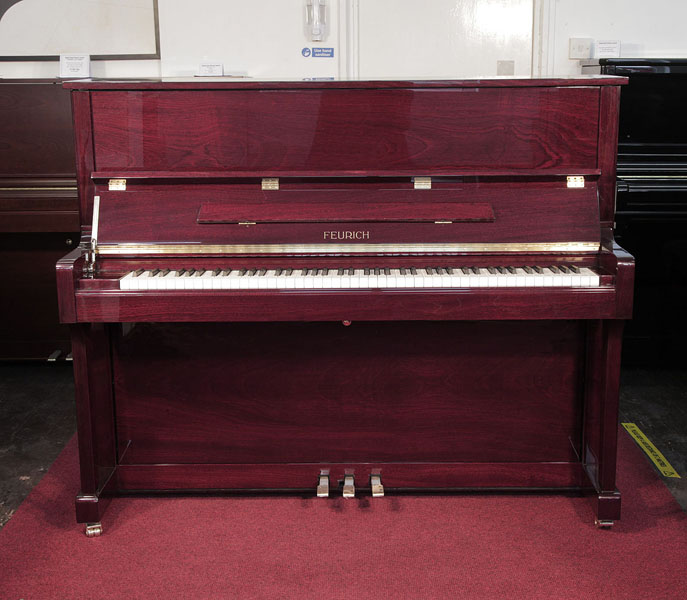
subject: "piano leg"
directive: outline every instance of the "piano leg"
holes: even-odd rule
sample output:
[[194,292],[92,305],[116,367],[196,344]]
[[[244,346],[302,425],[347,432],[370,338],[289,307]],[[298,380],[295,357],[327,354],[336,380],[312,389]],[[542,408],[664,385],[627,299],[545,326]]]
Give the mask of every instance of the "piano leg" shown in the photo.
[[615,485],[618,424],[619,384],[622,334],[624,322],[619,320],[590,321],[587,331],[587,354],[583,446],[583,463],[588,477],[596,492],[595,502],[596,522],[599,527],[610,527],[614,521],[620,518],[621,496]]
[[81,491],[76,499],[76,522],[89,524],[85,532],[90,538],[101,534],[102,528],[100,521],[110,499],[106,497],[110,485],[114,484],[114,474],[117,460],[114,429],[110,346],[107,326],[100,324],[77,324],[71,326],[71,333],[77,414]]

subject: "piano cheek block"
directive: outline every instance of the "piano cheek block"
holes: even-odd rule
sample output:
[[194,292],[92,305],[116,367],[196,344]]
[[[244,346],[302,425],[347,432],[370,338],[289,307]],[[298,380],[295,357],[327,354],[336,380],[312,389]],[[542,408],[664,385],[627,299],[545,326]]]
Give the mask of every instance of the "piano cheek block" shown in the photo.
[[[77,515],[91,537],[102,534],[101,518],[108,500],[120,492],[189,490],[284,491],[349,498],[470,489],[581,489],[594,497],[597,521],[606,527],[620,516],[620,496],[614,485],[621,319],[632,310],[633,259],[612,244],[615,145],[620,78],[402,82],[68,81],[73,103],[83,247],[58,263],[58,291],[62,320],[71,322],[81,468]],[[120,322],[137,323],[126,336]]]

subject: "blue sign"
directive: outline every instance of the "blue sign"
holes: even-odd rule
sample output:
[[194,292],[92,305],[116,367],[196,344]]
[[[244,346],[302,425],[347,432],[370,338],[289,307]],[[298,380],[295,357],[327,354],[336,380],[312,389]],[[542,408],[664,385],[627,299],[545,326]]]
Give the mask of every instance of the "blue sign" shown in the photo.
[[334,47],[327,48],[323,47],[313,47],[312,50],[312,57],[319,57],[334,58]]
[[311,56],[311,52],[310,48],[304,47],[301,52],[302,56],[307,57]]

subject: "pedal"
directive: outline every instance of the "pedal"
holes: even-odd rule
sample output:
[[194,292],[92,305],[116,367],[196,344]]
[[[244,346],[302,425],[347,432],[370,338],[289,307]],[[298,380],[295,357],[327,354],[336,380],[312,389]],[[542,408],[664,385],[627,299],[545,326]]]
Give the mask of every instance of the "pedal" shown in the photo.
[[378,474],[374,474],[370,476],[371,491],[373,497],[384,497],[384,488],[381,481],[381,476]]
[[352,475],[345,475],[344,479],[343,492],[343,498],[355,498],[355,493],[354,476]]
[[324,473],[319,476],[319,482],[317,488],[317,497],[322,497],[324,498],[329,497],[329,475]]

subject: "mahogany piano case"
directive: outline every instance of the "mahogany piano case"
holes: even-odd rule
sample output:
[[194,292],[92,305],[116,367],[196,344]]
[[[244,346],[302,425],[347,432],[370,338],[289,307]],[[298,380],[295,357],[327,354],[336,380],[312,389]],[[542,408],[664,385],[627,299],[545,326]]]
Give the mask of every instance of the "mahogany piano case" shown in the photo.
[[400,82],[85,81],[72,83],[83,244],[57,264],[61,319],[71,324],[78,411],[82,490],[77,499],[77,518],[96,536],[107,499],[121,493],[175,491],[311,492],[320,496],[479,489],[588,491],[595,500],[598,523],[609,526],[619,516],[620,496],[614,485],[621,325],[631,315],[633,262],[612,240],[618,90],[623,78],[607,78]]

